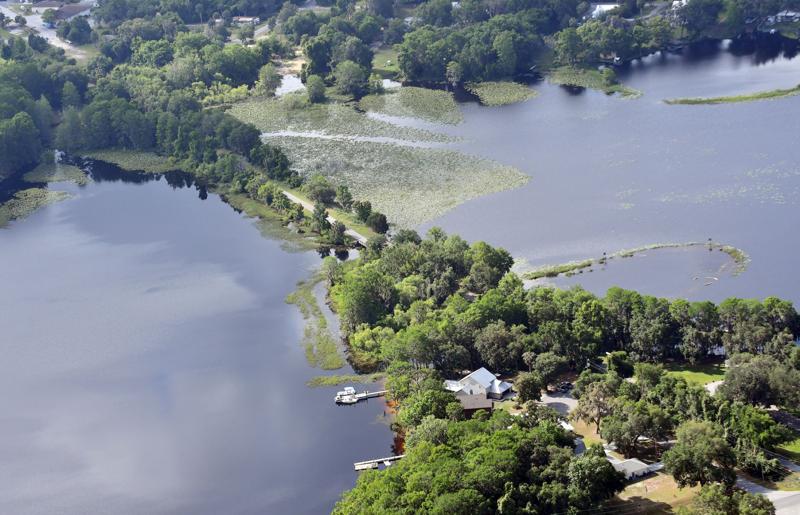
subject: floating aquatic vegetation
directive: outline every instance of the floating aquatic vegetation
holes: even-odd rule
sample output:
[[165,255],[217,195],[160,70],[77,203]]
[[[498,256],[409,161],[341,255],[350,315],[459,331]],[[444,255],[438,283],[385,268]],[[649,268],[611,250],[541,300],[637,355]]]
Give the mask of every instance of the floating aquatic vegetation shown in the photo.
[[642,96],[642,92],[633,88],[628,87],[605,75],[600,70],[566,66],[562,66],[551,71],[548,77],[549,82],[559,85],[579,87],[598,90],[610,95],[613,94],[618,94],[623,98],[633,99]]
[[403,87],[381,94],[369,95],[360,100],[359,105],[363,110],[376,112],[392,116],[420,118],[427,121],[454,125],[463,122],[463,117],[460,110],[451,93],[446,91],[415,87]]
[[85,185],[92,181],[82,170],[75,166],[59,163],[42,163],[33,170],[26,173],[23,177],[24,180],[31,183],[44,183],[67,182],[72,182],[79,185]]
[[251,123],[263,132],[268,133],[291,131],[298,132],[317,132],[324,135],[385,137],[408,141],[453,142],[452,138],[440,133],[409,127],[402,127],[379,119],[367,117],[350,106],[342,103],[310,104],[302,94],[293,93],[277,98],[252,100],[236,104],[228,112],[243,122]]
[[306,358],[310,365],[325,370],[333,370],[343,368],[345,362],[333,337],[328,327],[327,322],[314,294],[314,287],[322,281],[323,277],[321,273],[316,273],[312,278],[298,283],[296,291],[287,296],[286,302],[297,306],[306,321],[304,331],[303,342]]
[[765,100],[772,100],[796,95],[800,94],[800,85],[787,89],[776,89],[774,90],[740,95],[703,98],[689,98],[665,99],[664,103],[671,105],[709,105],[731,103],[738,103]]
[[318,376],[313,378],[306,383],[308,387],[324,387],[344,385],[357,383],[360,384],[367,384],[381,381],[386,377],[386,373],[378,372],[377,373],[365,374],[350,374],[340,375]]
[[681,248],[704,247],[711,251],[716,250],[728,254],[736,265],[733,275],[738,275],[745,271],[750,261],[750,257],[742,250],[733,246],[709,241],[710,242],[664,243],[652,244],[635,248],[622,250],[602,257],[570,262],[558,265],[549,265],[523,272],[523,277],[527,280],[534,280],[547,277],[551,278],[561,275],[573,275],[585,269],[589,269],[595,265],[603,264],[607,261],[617,258],[629,258],[647,251],[671,248]]
[[114,164],[126,171],[142,171],[148,173],[162,173],[175,170],[179,168],[166,157],[160,156],[152,152],[148,152],[120,149],[107,149],[94,151],[82,154],[86,157]]
[[72,197],[69,193],[61,191],[53,191],[48,189],[38,188],[30,188],[16,192],[14,197],[0,205],[0,227],[4,227],[11,221],[25,218],[37,210],[47,205]]
[[268,140],[284,149],[296,169],[307,176],[319,173],[337,182],[348,184],[355,197],[369,200],[375,208],[386,214],[390,221],[400,227],[412,227],[437,218],[449,210],[468,200],[491,193],[512,189],[526,183],[530,178],[514,168],[451,150],[436,148],[419,148],[380,143],[298,137],[276,137]]
[[523,84],[509,81],[491,82],[469,83],[465,86],[467,90],[477,96],[482,104],[488,106],[498,106],[511,104],[524,101],[538,96],[538,92]]

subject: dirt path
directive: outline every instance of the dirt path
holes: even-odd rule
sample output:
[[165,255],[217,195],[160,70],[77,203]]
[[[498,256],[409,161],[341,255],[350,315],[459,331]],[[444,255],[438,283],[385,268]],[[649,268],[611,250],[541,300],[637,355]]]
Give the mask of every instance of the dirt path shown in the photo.
[[[291,201],[302,206],[305,209],[311,212],[314,212],[314,205],[285,190],[282,193]],[[362,245],[366,246],[367,242],[367,238],[353,229],[346,229],[345,234],[352,237]],[[332,224],[337,221],[335,218],[329,215],[326,219]]]

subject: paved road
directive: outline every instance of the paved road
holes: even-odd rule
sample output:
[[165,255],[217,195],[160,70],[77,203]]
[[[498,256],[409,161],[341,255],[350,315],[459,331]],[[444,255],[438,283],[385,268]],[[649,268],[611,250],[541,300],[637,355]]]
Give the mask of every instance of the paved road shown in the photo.
[[743,478],[739,477],[736,483],[737,486],[748,492],[763,495],[774,503],[776,510],[776,515],[797,515],[800,511],[800,492],[794,491],[780,491],[770,489]]
[[[283,191],[283,194],[291,201],[302,206],[305,209],[312,212],[314,211],[314,205],[309,202],[303,200],[287,191]],[[361,244],[361,245],[366,246],[367,238],[353,229],[347,229],[344,233],[353,238]],[[327,218],[330,223],[336,222],[336,219],[329,215]]]

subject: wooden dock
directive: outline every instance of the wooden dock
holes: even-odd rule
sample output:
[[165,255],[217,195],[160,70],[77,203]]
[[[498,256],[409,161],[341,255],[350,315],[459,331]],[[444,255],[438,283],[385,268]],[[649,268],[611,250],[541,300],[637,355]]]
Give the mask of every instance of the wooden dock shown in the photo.
[[387,390],[383,390],[374,392],[364,391],[359,393],[347,394],[342,395],[343,391],[336,395],[335,400],[336,404],[354,404],[362,400],[384,396],[387,392]]
[[354,463],[354,471],[360,471],[380,468],[379,465],[382,464],[386,467],[390,466],[393,462],[401,459],[406,455],[402,455],[392,456],[388,457],[369,460]]

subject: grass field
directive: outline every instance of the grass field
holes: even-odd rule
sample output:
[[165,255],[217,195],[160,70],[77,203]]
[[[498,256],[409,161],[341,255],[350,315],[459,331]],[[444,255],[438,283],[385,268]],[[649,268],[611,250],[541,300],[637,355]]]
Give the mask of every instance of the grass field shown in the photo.
[[800,94],[800,85],[787,89],[778,89],[750,94],[730,96],[703,98],[692,98],[670,99],[663,100],[665,103],[671,105],[707,105],[737,103],[784,98]]
[[587,447],[594,444],[600,444],[604,443],[603,439],[598,435],[595,424],[588,424],[582,420],[570,420],[570,424],[573,426],[575,434],[583,438],[584,442]]
[[684,364],[670,364],[666,366],[668,375],[684,378],[688,382],[693,384],[702,385],[721,380],[724,378],[725,371],[722,363],[707,363],[694,365]]
[[621,513],[666,514],[672,514],[680,508],[689,505],[699,490],[699,487],[685,488],[681,489],[670,475],[663,473],[658,473],[647,478],[628,485],[619,495],[604,505],[613,513],[616,509]]
[[782,445],[778,447],[778,452],[786,455],[793,460],[800,461],[800,436],[798,438],[792,441]]
[[382,47],[374,53],[373,62],[373,71],[385,79],[393,79],[397,77],[400,72],[397,57],[397,53],[392,47]]

